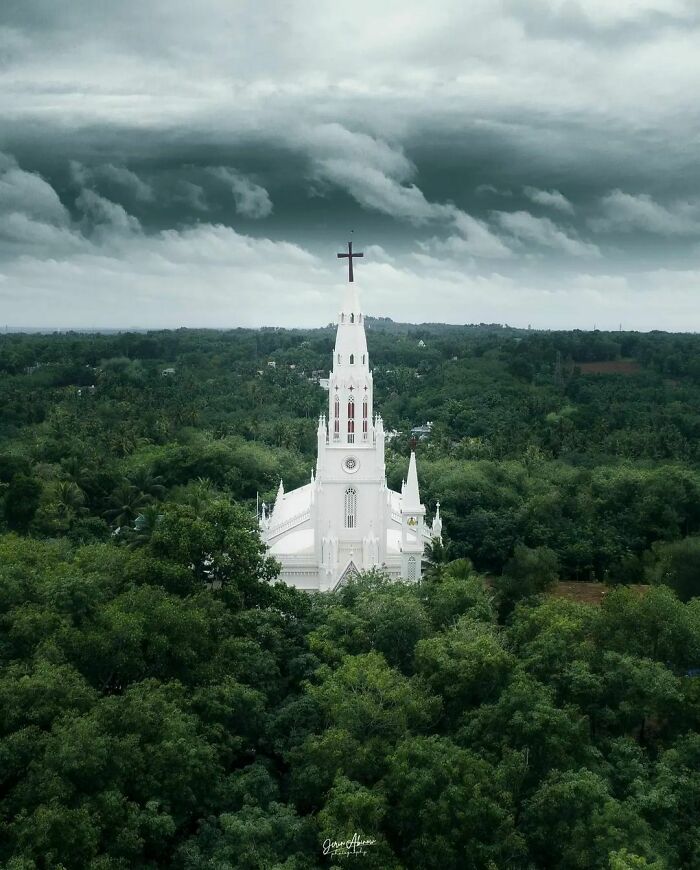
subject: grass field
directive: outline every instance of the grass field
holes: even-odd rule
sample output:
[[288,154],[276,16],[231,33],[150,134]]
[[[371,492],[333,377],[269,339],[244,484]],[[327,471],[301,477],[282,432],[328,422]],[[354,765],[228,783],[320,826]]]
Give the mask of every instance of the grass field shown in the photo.
[[[600,605],[610,588],[604,584],[599,582],[565,581],[559,581],[552,591],[552,595],[574,601],[596,605]],[[642,592],[648,588],[646,585],[636,584],[630,587]]]

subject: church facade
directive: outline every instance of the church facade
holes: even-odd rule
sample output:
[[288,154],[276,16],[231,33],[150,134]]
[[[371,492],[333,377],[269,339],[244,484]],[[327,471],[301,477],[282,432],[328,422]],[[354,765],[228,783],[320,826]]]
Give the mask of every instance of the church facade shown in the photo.
[[[382,418],[373,409],[373,377],[369,365],[364,318],[350,268],[350,278],[340,310],[329,387],[328,415],[320,416],[317,432],[317,462],[308,484],[286,493],[282,481],[272,511],[263,506],[260,529],[270,554],[282,564],[280,579],[292,586],[311,591],[334,590],[353,574],[378,567],[393,579],[420,580],[425,545],[442,534],[439,504],[431,526],[426,525],[425,508],[420,499],[415,452],[411,452],[408,474],[400,493],[388,489],[385,471],[385,436]],[[349,247],[349,266],[354,255]]]

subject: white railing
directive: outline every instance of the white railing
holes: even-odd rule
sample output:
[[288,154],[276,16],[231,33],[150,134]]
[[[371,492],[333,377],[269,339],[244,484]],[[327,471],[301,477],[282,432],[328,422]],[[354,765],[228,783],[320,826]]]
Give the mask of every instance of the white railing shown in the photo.
[[286,520],[278,525],[274,525],[274,513],[273,516],[273,522],[268,531],[268,540],[279,535],[290,528],[310,519],[311,515],[310,509],[308,509]]

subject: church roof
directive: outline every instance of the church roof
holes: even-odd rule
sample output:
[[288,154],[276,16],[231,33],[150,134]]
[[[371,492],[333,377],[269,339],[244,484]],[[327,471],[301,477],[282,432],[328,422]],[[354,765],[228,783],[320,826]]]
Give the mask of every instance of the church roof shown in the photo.
[[280,537],[270,548],[270,554],[273,556],[314,554],[314,539],[315,535],[313,527],[305,529],[293,529],[288,533]]
[[312,483],[285,493],[280,483],[280,492],[274,506],[270,529],[270,533],[274,534],[274,529],[279,526],[308,511],[311,507],[312,495]]

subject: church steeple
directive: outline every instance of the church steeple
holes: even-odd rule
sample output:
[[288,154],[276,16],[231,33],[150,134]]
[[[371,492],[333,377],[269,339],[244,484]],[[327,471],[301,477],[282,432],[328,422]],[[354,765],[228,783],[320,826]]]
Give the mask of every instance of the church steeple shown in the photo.
[[333,361],[333,373],[348,375],[355,374],[361,370],[368,371],[369,367],[364,321],[364,317],[359,299],[359,295],[354,285],[348,283],[338,317],[338,324]]
[[422,508],[420,500],[415,452],[412,450],[410,456],[409,466],[405,489],[403,490],[402,510],[413,512],[420,512]]
[[[351,269],[339,313],[329,390],[329,437],[332,444],[344,444],[371,445],[373,438],[373,379],[370,371],[364,323],[364,316]],[[354,253],[349,242],[349,253],[340,256],[351,258],[363,255]]]

